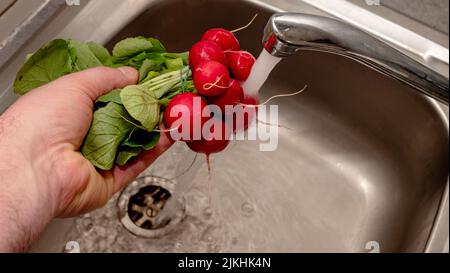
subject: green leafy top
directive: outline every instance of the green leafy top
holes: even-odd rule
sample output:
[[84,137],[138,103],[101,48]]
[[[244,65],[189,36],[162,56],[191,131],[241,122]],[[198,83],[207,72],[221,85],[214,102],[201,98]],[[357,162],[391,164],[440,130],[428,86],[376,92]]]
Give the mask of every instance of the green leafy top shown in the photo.
[[138,37],[132,38],[127,38],[117,43],[114,47],[112,52],[114,57],[118,59],[124,58],[132,56],[136,56],[138,53],[145,52],[164,52],[166,51],[163,45],[156,39],[152,38]]
[[87,44],[79,42],[75,40],[69,40],[68,46],[69,50],[70,57],[72,61],[75,71],[81,71],[86,69],[103,65],[102,63],[91,50]]
[[107,50],[102,46],[92,42],[88,43],[84,43],[74,40],[70,40],[56,39],[46,44],[33,54],[27,56],[25,63],[17,74],[14,84],[14,91],[19,94],[24,94],[33,89],[50,82],[62,76],[67,74],[84,70],[90,68],[105,65],[112,65],[112,59]]
[[159,121],[160,107],[158,100],[155,96],[153,92],[147,90],[145,87],[137,85],[133,85],[125,87],[120,93],[120,96],[124,106],[130,115],[135,119],[140,122],[143,127],[151,132],[157,126]]
[[33,89],[43,85],[73,71],[72,61],[68,53],[69,47],[67,40],[57,39],[46,44],[33,54],[31,56],[27,56],[27,60],[17,74],[14,84],[14,89],[17,94],[24,94]]
[[115,89],[97,99],[96,104],[104,103],[105,105],[110,102],[114,102],[118,104],[123,104],[121,99],[120,96],[121,89]]
[[95,103],[93,119],[90,129],[81,149],[82,154],[95,166],[100,169],[107,170],[111,169],[114,164],[124,165],[130,160],[144,151],[155,147],[160,137],[159,133],[154,131],[162,121],[161,107],[167,106],[173,97],[183,92],[195,92],[188,60],[188,52],[182,53],[167,53],[164,47],[158,40],[153,38],[136,37],[124,39],[115,45],[112,56],[108,50],[101,45],[94,42],[85,43],[74,40],[67,40],[57,39],[46,44],[34,53],[28,55],[23,66],[18,73],[14,85],[15,93],[22,94],[56,79],[64,75],[103,65],[112,67],[131,66],[139,70],[140,77],[138,85],[127,86],[123,89],[117,89],[97,99]]
[[104,107],[98,110],[94,114],[92,124],[84,143],[82,150],[83,155],[95,166],[103,170],[108,170],[113,167],[119,145],[126,139],[131,131],[134,127],[130,122],[131,118],[123,106],[114,102],[110,102]]
[[103,65],[107,66],[111,66],[113,63],[112,57],[107,49],[105,48],[101,45],[97,43],[93,42],[88,42],[87,45],[92,52]]
[[139,155],[141,152],[150,150],[154,148],[157,144],[160,138],[160,133],[156,132],[150,132],[138,128],[134,128],[130,133],[127,139],[119,146],[119,150],[117,155],[116,162],[118,165],[122,166],[126,164],[133,158]]

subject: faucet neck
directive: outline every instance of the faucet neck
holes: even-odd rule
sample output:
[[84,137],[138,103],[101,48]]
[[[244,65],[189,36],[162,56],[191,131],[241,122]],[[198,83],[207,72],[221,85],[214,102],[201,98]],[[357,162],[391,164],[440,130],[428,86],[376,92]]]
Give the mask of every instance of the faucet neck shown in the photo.
[[265,29],[263,41],[264,48],[272,55],[278,57],[288,57],[300,50],[320,51],[332,53],[350,58],[402,82],[416,90],[448,105],[449,101],[449,83],[447,78],[413,59],[386,43],[354,27],[337,20],[325,17],[296,13],[278,13],[271,17]]

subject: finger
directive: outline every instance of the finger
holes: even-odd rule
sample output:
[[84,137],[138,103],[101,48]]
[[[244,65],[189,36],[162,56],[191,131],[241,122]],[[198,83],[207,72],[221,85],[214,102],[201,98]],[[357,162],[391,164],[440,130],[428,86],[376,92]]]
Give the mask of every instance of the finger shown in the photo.
[[73,86],[86,94],[94,101],[99,97],[114,89],[121,88],[131,84],[135,84],[138,80],[138,73],[136,69],[129,67],[121,67],[116,69],[107,67],[96,67],[62,77],[54,83],[62,87],[60,89],[64,90],[68,86]]
[[119,191],[122,188],[134,179],[141,173],[146,169],[163,153],[173,145],[173,141],[169,139],[165,133],[162,133],[159,141],[156,147],[149,151],[145,151],[129,164],[125,166],[115,166],[112,172],[114,178],[115,188],[115,192]]

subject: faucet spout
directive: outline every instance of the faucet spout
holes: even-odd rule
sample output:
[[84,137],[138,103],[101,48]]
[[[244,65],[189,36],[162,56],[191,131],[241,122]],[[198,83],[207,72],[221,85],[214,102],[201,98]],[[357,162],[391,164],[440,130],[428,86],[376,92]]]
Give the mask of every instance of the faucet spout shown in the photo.
[[321,51],[337,54],[353,59],[382,73],[398,80],[418,91],[431,97],[449,106],[449,83],[448,78],[436,72],[399,51],[385,42],[374,37],[367,33],[352,26],[337,20],[325,17],[296,13],[279,13],[272,16],[266,26],[263,41],[264,48],[272,55],[278,57],[288,57],[300,50]]

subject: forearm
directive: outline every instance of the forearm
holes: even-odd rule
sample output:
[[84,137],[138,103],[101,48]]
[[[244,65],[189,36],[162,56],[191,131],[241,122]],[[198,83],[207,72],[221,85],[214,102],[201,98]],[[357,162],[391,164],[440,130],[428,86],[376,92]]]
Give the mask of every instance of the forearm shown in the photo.
[[51,219],[51,210],[49,209],[47,189],[39,184],[38,178],[35,174],[32,163],[29,159],[29,153],[26,148],[28,144],[20,142],[24,141],[18,130],[17,120],[11,115],[4,115],[0,117],[0,220],[0,252],[13,252],[24,251],[28,248],[31,241],[37,237]]
[[[1,165],[0,169],[2,173],[0,177],[2,190],[0,194],[0,252],[13,252],[23,251],[27,249],[30,243],[38,234],[42,229],[45,224],[45,220],[37,218],[33,207],[37,204],[36,200],[28,194],[22,186],[25,182],[23,174],[20,177],[8,171],[4,172],[5,166]],[[21,185],[17,187],[16,182]]]
[[121,88],[136,83],[139,75],[135,69],[129,68],[116,69],[99,67],[63,77],[29,92],[20,98],[0,116],[0,251],[22,251],[28,248],[29,244],[43,231],[46,225],[52,218],[74,216],[101,207],[115,193],[146,168],[171,144],[162,142],[164,138],[159,139],[159,147],[140,155],[126,166],[116,167],[109,171],[98,171],[79,151],[92,122],[94,101],[100,96],[111,90]]

